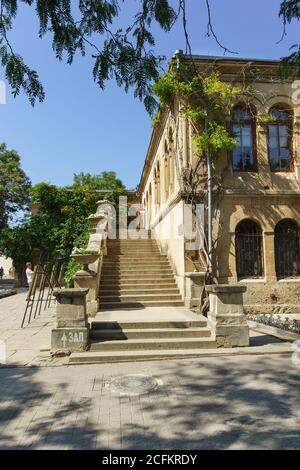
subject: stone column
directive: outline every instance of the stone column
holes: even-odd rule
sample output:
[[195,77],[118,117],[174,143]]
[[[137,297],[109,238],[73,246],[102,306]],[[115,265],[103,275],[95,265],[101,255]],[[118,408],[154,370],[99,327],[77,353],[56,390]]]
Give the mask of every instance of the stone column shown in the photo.
[[205,279],[205,272],[185,272],[185,306],[188,308],[198,308],[200,304],[200,299]]
[[66,354],[73,352],[85,351],[87,349],[89,332],[89,326],[87,318],[86,301],[86,297],[88,293],[88,289],[55,289],[53,294],[56,298],[56,328],[53,329],[51,335],[51,355]]
[[[238,282],[238,280],[236,268],[236,259],[235,232],[231,232],[226,236],[225,234],[225,240],[227,240],[226,248],[225,253],[226,251],[228,255],[227,268],[227,274],[226,279],[222,276],[225,282],[228,282],[233,284]],[[222,245],[224,243],[222,238]],[[222,282],[221,280],[218,282]]]
[[264,272],[266,280],[266,282],[276,282],[277,280],[275,264],[275,257],[274,236],[274,232],[264,232]]
[[98,297],[99,277],[99,273],[91,270],[88,272],[83,270],[77,272],[74,277],[74,286],[79,290],[86,290],[87,294],[87,299],[86,297],[87,305],[87,312],[88,316],[93,317],[97,315],[98,309]]
[[226,347],[249,346],[249,328],[247,324],[246,316],[243,310],[243,294],[247,288],[246,286],[238,285],[206,285],[206,290],[209,294],[210,307],[208,317],[208,322],[217,343],[217,347]]

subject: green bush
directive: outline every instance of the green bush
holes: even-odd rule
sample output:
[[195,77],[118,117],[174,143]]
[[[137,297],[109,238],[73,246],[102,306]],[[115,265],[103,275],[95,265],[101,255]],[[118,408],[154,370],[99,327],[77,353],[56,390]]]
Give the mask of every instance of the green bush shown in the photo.
[[80,270],[81,266],[80,264],[73,259],[70,259],[69,263],[67,265],[64,276],[65,284],[66,287],[70,288],[74,287],[74,279],[73,279],[77,271]]

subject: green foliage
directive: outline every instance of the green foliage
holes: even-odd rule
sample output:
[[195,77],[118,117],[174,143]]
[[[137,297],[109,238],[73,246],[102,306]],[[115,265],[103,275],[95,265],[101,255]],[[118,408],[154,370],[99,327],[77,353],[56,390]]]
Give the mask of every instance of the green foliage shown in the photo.
[[224,126],[220,125],[213,121],[208,122],[208,132],[193,137],[193,141],[195,145],[196,149],[199,154],[208,153],[212,156],[216,156],[218,152],[223,150],[232,151],[236,146],[236,139],[230,135]]
[[262,123],[264,124],[268,124],[276,122],[276,118],[272,115],[267,113],[268,114],[263,115],[261,118]]
[[160,120],[160,113],[158,112],[153,115],[151,124],[154,129],[158,124]]
[[[279,70],[279,75],[283,78],[291,77],[300,76],[300,44],[293,44],[290,48],[291,53],[286,57],[282,59],[281,66]],[[280,6],[279,16],[281,17],[285,25],[292,22],[293,20],[300,21],[300,6],[298,0],[282,0]],[[283,36],[286,35],[286,30],[285,28]]]
[[299,0],[282,0],[280,7],[279,16],[282,16],[285,21],[289,23],[294,19],[300,20],[300,11]]
[[37,213],[30,217],[26,217],[22,224],[2,231],[0,243],[5,255],[12,258],[18,271],[22,270],[26,262],[30,260],[45,262],[55,261],[59,256],[69,261],[70,254],[75,246],[83,248],[87,246],[90,224],[87,217],[96,211],[99,195],[94,189],[112,189],[112,198],[125,187],[113,172],[104,172],[100,175],[88,175],[82,174],[75,176],[73,186],[67,187],[59,187],[46,183],[39,183],[30,190],[31,202],[38,207]]
[[[64,275],[64,279],[65,281],[66,287],[74,287],[74,283],[73,278],[76,272],[81,269],[81,265],[73,259],[71,257],[67,264]],[[88,241],[89,235],[89,231],[87,226],[78,236],[74,241],[73,244],[73,248],[76,247],[80,249],[82,249],[86,248]]]
[[6,144],[2,143],[0,146],[0,231],[6,227],[7,227],[9,221],[16,212],[26,208],[29,202],[29,191],[31,184],[29,179],[21,168],[20,163],[20,157],[16,151],[7,149]]
[[[39,80],[37,72],[26,65],[22,57],[21,56],[10,51],[6,45],[2,45],[0,48],[0,60],[2,65],[5,69],[5,76],[11,88],[12,94],[15,97],[23,90],[33,107],[37,98],[41,103],[45,98],[45,93],[42,85]],[[0,46],[4,41],[0,39]]]
[[118,189],[125,190],[125,187],[121,180],[116,177],[116,173],[113,171],[105,171],[98,175],[92,175],[89,173],[84,173],[82,172],[77,175],[74,175],[74,180],[73,187],[77,188],[78,187],[83,187],[85,186],[91,189],[98,190],[96,189],[111,190]]
[[185,96],[192,92],[192,82],[185,83],[174,70],[171,70],[160,77],[152,87],[154,94],[158,96],[160,104],[163,106],[170,106],[173,100],[176,95],[181,96]]
[[[23,0],[27,5],[35,8],[39,23],[39,37],[50,36],[54,52],[58,60],[66,59],[67,63],[72,64],[76,54],[85,55],[88,49],[94,62],[93,71],[93,78],[103,90],[108,80],[113,79],[127,91],[130,87],[134,87],[134,95],[143,101],[148,112],[152,113],[157,104],[151,95],[150,83],[158,78],[164,57],[155,55],[153,51],[155,40],[151,30],[155,23],[165,31],[169,31],[177,17],[168,0],[140,0],[137,4],[137,11],[131,24],[127,24],[123,30],[119,27],[119,16],[123,9],[119,0],[89,1],[91,0],[74,2],[70,0]],[[21,89],[27,94],[32,105],[38,98],[41,102],[44,98],[44,91],[36,72],[28,67],[21,56],[14,52],[8,38],[9,31],[17,14],[19,3],[15,0],[6,0],[1,3],[0,34],[0,58],[14,95],[18,95]]]
[[216,109],[221,109],[230,107],[237,97],[241,92],[241,89],[232,85],[221,80],[218,74],[215,72],[203,77],[203,93],[205,97],[209,100],[211,105],[213,103]]
[[181,111],[181,115],[186,118],[197,122],[198,121],[202,121],[207,115],[208,114],[206,110],[200,107],[195,106],[197,107],[194,108],[188,107]]
[[[221,80],[218,74],[214,72],[208,74],[198,75],[194,75],[191,69],[185,67],[175,71],[171,69],[168,73],[161,77],[159,81],[153,86],[153,91],[158,97],[163,106],[170,106],[176,96],[180,98],[181,103],[186,105],[181,111],[182,116],[193,121],[195,127],[199,131],[193,138],[197,153],[202,154],[209,152],[211,156],[216,156],[219,151],[226,150],[233,150],[236,145],[236,140],[227,130],[224,123],[230,114],[234,103],[241,93],[241,89]],[[207,130],[204,125],[205,119],[207,122]]]
[[[18,95],[22,89],[33,105],[36,100],[43,101],[45,94],[37,73],[26,64],[22,56],[15,52],[9,40],[9,34],[14,25],[14,21],[17,15],[19,4],[24,3],[35,9],[39,25],[39,38],[46,36],[50,38],[56,58],[61,61],[65,59],[68,64],[72,64],[76,54],[86,55],[89,51],[93,61],[93,77],[101,89],[104,89],[107,81],[113,79],[127,91],[131,86],[134,90],[134,96],[143,101],[148,113],[153,114],[157,105],[151,91],[151,83],[157,81],[165,58],[154,53],[155,39],[153,32],[158,25],[165,33],[170,31],[178,19],[182,20],[187,34],[189,25],[186,21],[186,2],[165,0],[139,0],[134,2],[136,10],[132,20],[120,29],[120,19],[126,7],[126,3],[117,0],[87,1],[55,0],[24,0],[20,2],[13,0],[3,0],[1,4],[0,27],[0,59],[14,96]],[[281,0],[279,15],[285,23],[300,19],[298,0]],[[287,58],[288,63],[299,64],[299,47],[295,46],[296,51]],[[166,103],[169,98],[165,93]]]
[[74,281],[73,279],[77,271],[78,271],[81,269],[81,265],[73,259],[70,259],[66,268],[64,275],[65,286],[69,288],[73,288],[74,286]]

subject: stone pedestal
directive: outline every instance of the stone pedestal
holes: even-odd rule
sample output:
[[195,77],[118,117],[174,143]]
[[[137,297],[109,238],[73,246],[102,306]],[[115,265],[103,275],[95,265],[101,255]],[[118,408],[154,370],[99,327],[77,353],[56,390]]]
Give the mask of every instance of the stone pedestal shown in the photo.
[[243,294],[247,288],[246,286],[238,285],[209,285],[205,287],[209,293],[210,307],[208,317],[208,322],[217,343],[217,347],[238,347],[249,346],[249,328],[247,324],[246,316],[243,310]]
[[86,297],[88,293],[88,289],[56,289],[53,293],[57,300],[56,309],[56,328],[53,329],[51,335],[51,354],[55,355],[62,354],[69,354],[72,352],[78,352],[87,350],[89,331],[89,325],[87,320],[86,301]]
[[185,272],[185,306],[188,308],[198,308],[200,304],[200,299],[205,279],[205,272]]
[[91,271],[89,272],[83,273],[78,272],[74,277],[74,287],[83,290],[85,289],[88,293],[86,299],[87,304],[86,308],[88,316],[93,317],[97,314],[98,310],[98,302],[97,298],[98,294],[98,290],[99,278],[96,272]]

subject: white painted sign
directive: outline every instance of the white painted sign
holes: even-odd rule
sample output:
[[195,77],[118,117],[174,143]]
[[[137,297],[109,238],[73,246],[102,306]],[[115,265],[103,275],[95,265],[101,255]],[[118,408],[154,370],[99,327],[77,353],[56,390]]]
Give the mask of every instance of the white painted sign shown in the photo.
[[65,348],[67,343],[80,343],[84,342],[84,337],[83,332],[68,332],[67,335],[64,331],[64,333],[61,340],[63,344],[64,349]]

